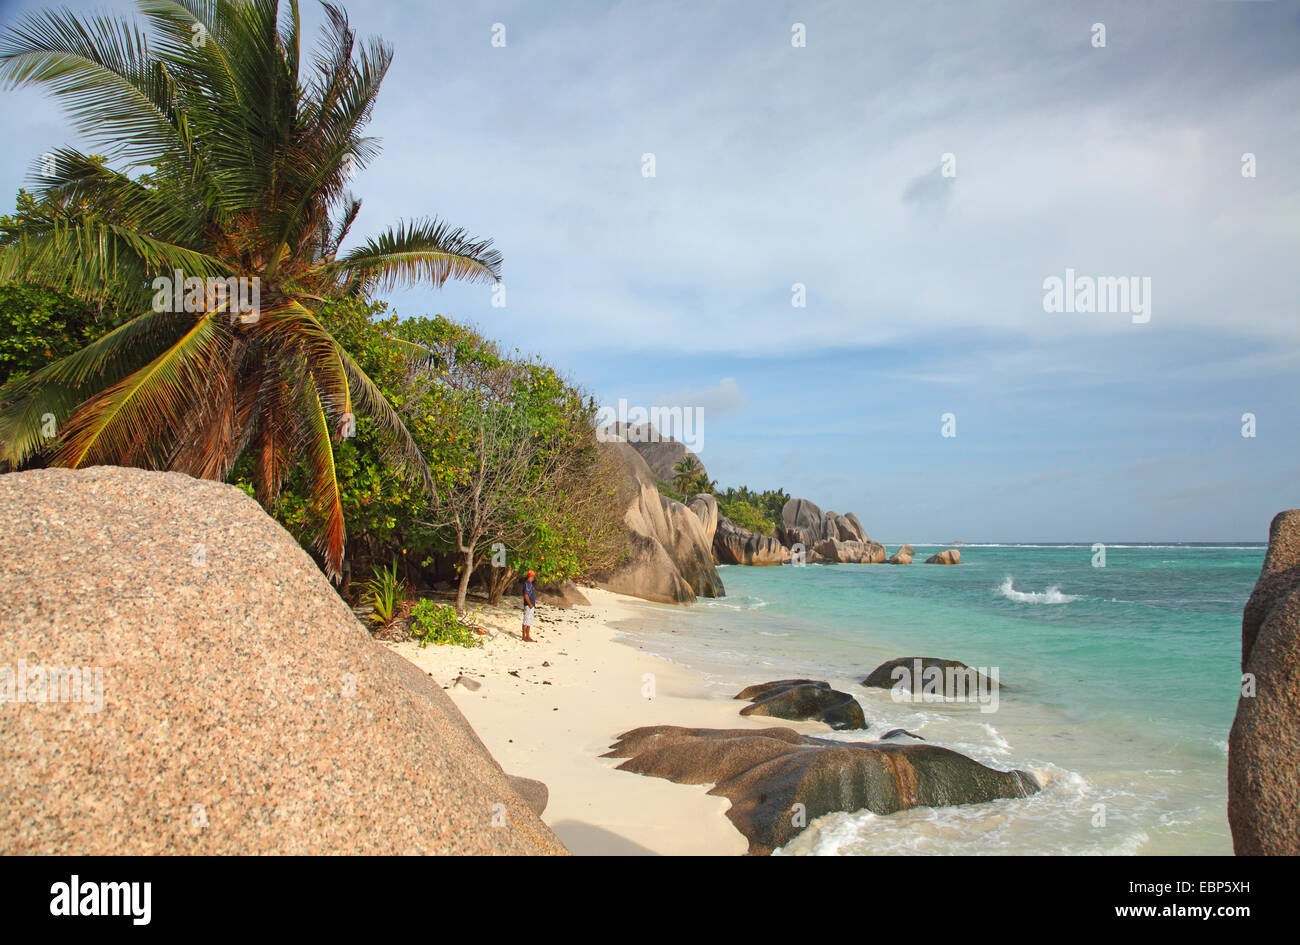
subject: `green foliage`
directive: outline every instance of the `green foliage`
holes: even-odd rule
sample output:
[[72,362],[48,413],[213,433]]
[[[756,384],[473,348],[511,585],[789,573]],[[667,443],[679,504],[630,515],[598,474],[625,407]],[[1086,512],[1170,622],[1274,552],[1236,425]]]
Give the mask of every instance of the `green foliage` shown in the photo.
[[[775,524],[780,522],[782,509],[791,496],[784,489],[755,491],[745,486],[715,492],[720,512],[737,525],[765,535],[775,535]],[[764,526],[759,528],[741,522],[746,518]]]
[[[621,513],[614,506],[615,475],[605,467],[592,432],[594,405],[552,368],[533,360],[507,359],[489,339],[440,315],[399,320],[383,303],[350,298],[337,300],[322,308],[319,318],[399,413],[423,455],[440,496],[466,512],[478,448],[472,413],[456,389],[463,377],[474,372],[505,370],[511,380],[504,399],[511,405],[507,421],[539,445],[517,491],[510,492],[499,526],[485,533],[476,549],[476,561],[490,554],[490,544],[501,540],[508,548],[508,567],[517,573],[532,568],[549,581],[563,581],[614,565],[622,546]],[[371,418],[359,416],[354,435],[334,445],[340,499],[348,537],[347,555],[356,567],[404,556],[415,565],[428,566],[435,556],[459,553],[454,528],[434,523],[429,497],[393,470],[387,438]],[[299,473],[290,473],[274,512],[278,520],[305,545],[310,541],[312,525],[310,483]],[[250,490],[248,463],[237,468],[237,483]]]
[[419,640],[420,646],[424,647],[431,643],[438,645],[452,645],[470,648],[482,646],[482,640],[475,630],[463,623],[452,606],[440,605],[428,599],[421,599],[416,604],[412,612],[412,636]]
[[675,488],[673,484],[656,478],[656,487],[660,494],[674,501],[680,502],[684,504],[688,501],[689,497]]
[[735,499],[730,501],[719,500],[718,504],[719,512],[737,526],[759,534],[771,536],[775,534],[775,527],[774,522],[767,518],[749,501],[742,499]]
[[385,626],[391,623],[407,591],[405,580],[399,578],[397,565],[395,560],[389,567],[374,567],[371,578],[366,584],[364,598],[373,608],[372,620]]
[[24,283],[0,284],[0,387],[12,379],[20,378],[78,350],[113,326],[96,318],[90,306],[66,294]]
[[[296,510],[329,577],[342,579],[347,539],[334,446],[363,414],[388,435],[388,468],[434,490],[423,456],[390,402],[316,316],[327,300],[364,298],[397,285],[500,281],[502,258],[490,243],[433,218],[409,218],[344,251],[361,202],[347,191],[347,180],[379,156],[378,140],[365,132],[392,59],[391,45],[359,39],[341,8],[327,3],[317,53],[305,61],[297,2],[142,2],[137,19],[57,10],[33,11],[0,30],[0,81],[9,88],[37,86],[62,102],[82,139],[108,148],[113,162],[65,146],[45,153],[39,184],[0,225],[0,282],[21,281],[56,289],[112,312],[119,326],[91,343],[6,385],[0,398],[0,461],[12,467],[35,461],[73,468],[103,463],[182,472],[198,478],[226,480],[244,456],[260,502],[271,507],[291,469],[310,505]],[[210,280],[228,278],[251,289],[239,312]],[[183,281],[184,305],[170,305],[174,280]]]
[[711,490],[714,484],[709,481],[705,472],[695,458],[691,456],[685,456],[674,465],[672,484],[678,493],[685,496],[691,496],[697,493]]

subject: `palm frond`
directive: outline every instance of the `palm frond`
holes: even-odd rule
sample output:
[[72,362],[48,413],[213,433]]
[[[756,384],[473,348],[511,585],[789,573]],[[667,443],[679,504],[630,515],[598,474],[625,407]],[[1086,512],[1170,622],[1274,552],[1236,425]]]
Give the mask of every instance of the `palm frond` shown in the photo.
[[303,458],[303,465],[308,481],[314,517],[318,525],[313,537],[315,545],[324,559],[324,570],[332,580],[341,581],[346,532],[333,452],[333,443],[327,415],[313,383],[304,383],[298,400],[297,451]]
[[106,16],[77,17],[64,9],[33,14],[6,29],[0,40],[0,78],[11,87],[43,83],[66,104],[76,127],[108,155],[124,154],[133,166],[152,165],[179,141],[173,123],[173,85],[158,61],[151,56],[146,36],[130,23]]
[[73,468],[105,463],[159,468],[167,447],[167,438],[183,434],[182,419],[196,392],[202,390],[206,373],[218,369],[223,343],[229,337],[219,313],[214,311],[203,314],[185,334],[154,360],[78,408],[67,422],[51,464]]
[[21,465],[52,440],[45,434],[51,422],[57,431],[73,410],[97,392],[111,386],[153,359],[184,330],[183,315],[148,312],[127,322],[78,351],[6,385],[0,392],[0,460],[13,466]]
[[503,260],[500,252],[491,248],[492,241],[471,237],[464,230],[434,219],[403,222],[348,253],[329,267],[344,283],[355,277],[365,288],[380,287],[389,288],[423,282],[439,287],[449,278],[488,283],[499,282]]

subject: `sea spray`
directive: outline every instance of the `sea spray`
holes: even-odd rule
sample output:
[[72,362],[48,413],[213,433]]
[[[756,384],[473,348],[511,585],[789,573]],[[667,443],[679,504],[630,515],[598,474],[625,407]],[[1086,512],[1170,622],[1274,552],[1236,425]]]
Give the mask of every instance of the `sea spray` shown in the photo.
[[1049,586],[1045,592],[1021,592],[1014,589],[1012,576],[1006,576],[996,592],[1006,599],[1021,603],[1050,604],[1061,604],[1068,603],[1078,600],[1077,596],[1062,593],[1059,586]]

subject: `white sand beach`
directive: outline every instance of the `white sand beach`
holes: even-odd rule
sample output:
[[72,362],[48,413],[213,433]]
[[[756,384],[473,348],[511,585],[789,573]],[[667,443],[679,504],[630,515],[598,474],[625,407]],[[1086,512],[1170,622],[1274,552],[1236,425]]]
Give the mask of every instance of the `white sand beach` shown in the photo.
[[[593,606],[565,610],[539,603],[533,645],[522,642],[517,602],[511,598],[495,609],[484,605],[474,621],[492,634],[479,649],[399,643],[391,647],[432,675],[444,687],[506,772],[546,782],[551,796],[543,817],[572,853],[582,855],[737,855],[746,852],[747,842],[724,815],[730,802],[707,794],[708,786],[684,785],[616,770],[620,760],[600,757],[621,732],[641,726],[660,724],[725,728],[770,726],[774,720],[741,718],[731,692],[711,691],[702,675],[617,641],[619,633],[607,624],[632,615],[636,601],[611,592],[583,588]],[[482,684],[476,691],[452,681],[462,675]],[[805,724],[781,721],[785,725],[804,731]]]

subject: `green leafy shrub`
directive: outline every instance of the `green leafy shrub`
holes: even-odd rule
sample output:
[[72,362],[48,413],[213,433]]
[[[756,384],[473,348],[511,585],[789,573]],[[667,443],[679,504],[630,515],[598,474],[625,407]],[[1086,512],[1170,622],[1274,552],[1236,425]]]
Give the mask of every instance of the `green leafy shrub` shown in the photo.
[[453,606],[439,605],[428,599],[421,599],[416,604],[412,612],[412,636],[419,640],[420,646],[424,647],[431,643],[438,645],[454,645],[470,648],[482,646],[482,642],[475,630],[461,622]]
[[374,567],[371,579],[367,581],[363,599],[373,607],[372,620],[386,626],[391,623],[406,594],[406,582],[399,577],[395,560],[390,567]]
[[743,499],[729,501],[718,501],[719,512],[730,520],[735,525],[761,535],[773,535],[775,531],[774,523],[763,515],[761,511],[750,502]]

